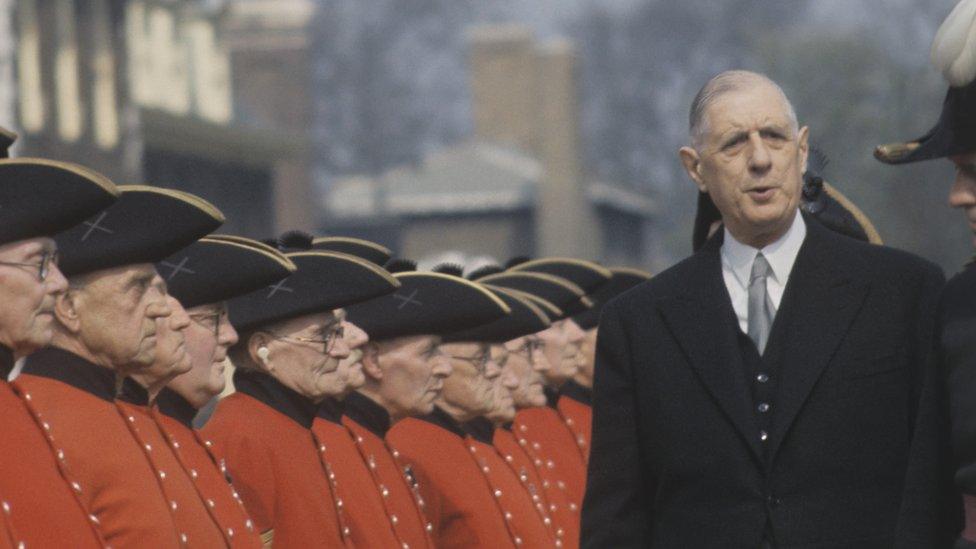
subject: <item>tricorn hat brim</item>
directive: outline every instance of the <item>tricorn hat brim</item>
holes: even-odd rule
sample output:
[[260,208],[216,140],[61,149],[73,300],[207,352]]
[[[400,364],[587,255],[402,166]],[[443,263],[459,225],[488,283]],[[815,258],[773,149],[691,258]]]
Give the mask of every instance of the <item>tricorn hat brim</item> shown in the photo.
[[976,152],[976,82],[963,87],[950,87],[946,95],[938,122],[929,132],[914,141],[881,145],[874,150],[874,157],[884,163],[896,165],[947,157]]
[[509,268],[510,272],[539,272],[554,275],[569,281],[583,289],[587,294],[591,294],[611,279],[612,273],[604,267],[594,262],[573,258],[551,257],[545,257],[523,262]]

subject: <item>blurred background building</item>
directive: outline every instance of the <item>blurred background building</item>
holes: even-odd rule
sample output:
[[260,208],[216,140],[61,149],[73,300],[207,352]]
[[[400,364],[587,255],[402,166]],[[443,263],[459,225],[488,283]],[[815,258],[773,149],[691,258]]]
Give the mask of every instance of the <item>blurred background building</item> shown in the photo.
[[14,155],[59,157],[91,165],[121,183],[149,183],[185,189],[208,198],[228,214],[227,231],[260,237],[291,228],[364,236],[383,242],[409,258],[467,261],[516,255],[567,254],[659,270],[689,254],[695,191],[681,170],[676,151],[686,140],[688,106],[705,79],[726,68],[759,69],[783,85],[816,144],[831,160],[825,177],[866,210],[887,243],[921,254],[954,273],[971,253],[970,234],[944,204],[952,167],[945,161],[895,168],[878,164],[870,155],[875,144],[922,134],[937,117],[945,85],[926,59],[932,36],[955,0],[912,2],[884,0],[742,0],[665,2],[657,0],[0,0],[0,123],[21,133]]

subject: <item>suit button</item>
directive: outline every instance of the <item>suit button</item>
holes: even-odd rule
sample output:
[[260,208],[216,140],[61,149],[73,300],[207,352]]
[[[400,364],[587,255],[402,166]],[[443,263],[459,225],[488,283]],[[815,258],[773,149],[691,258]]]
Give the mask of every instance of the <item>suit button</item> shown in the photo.
[[765,442],[767,441],[769,437],[768,433],[764,430],[762,430],[759,435],[760,441]]
[[759,404],[757,408],[760,413],[767,413],[770,409],[771,408],[770,404],[763,402]]
[[773,495],[767,495],[766,500],[767,504],[771,507],[776,507],[780,505],[781,504],[781,500]]
[[770,380],[768,375],[764,373],[761,373],[756,376],[756,380],[760,383],[766,383]]

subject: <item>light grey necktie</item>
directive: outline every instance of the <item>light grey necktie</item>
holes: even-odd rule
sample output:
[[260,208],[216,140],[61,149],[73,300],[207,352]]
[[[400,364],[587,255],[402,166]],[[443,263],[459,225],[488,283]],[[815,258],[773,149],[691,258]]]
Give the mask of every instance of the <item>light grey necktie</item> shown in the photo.
[[760,252],[755,259],[751,271],[748,292],[747,328],[749,336],[755,344],[760,354],[763,353],[768,340],[775,313],[772,302],[768,295],[766,282],[771,270],[768,261]]

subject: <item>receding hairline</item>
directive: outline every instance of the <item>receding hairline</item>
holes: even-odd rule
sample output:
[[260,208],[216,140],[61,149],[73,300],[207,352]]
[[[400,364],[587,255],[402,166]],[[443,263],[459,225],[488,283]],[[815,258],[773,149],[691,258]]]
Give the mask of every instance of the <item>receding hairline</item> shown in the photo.
[[756,84],[768,86],[777,91],[781,97],[787,109],[788,116],[795,132],[799,129],[798,122],[794,107],[782,88],[777,83],[767,76],[757,72],[745,70],[729,70],[718,74],[707,81],[697,93],[692,103],[689,114],[689,133],[693,143],[698,144],[705,130],[705,114],[708,108],[723,95],[744,90],[750,86]]

